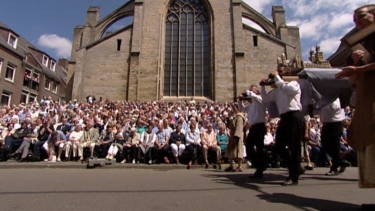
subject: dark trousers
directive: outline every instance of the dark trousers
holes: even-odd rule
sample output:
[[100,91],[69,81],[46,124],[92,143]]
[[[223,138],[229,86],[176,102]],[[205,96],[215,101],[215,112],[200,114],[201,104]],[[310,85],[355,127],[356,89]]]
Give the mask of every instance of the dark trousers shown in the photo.
[[[257,123],[259,124],[255,124],[250,127],[249,135],[247,136],[246,145],[247,156],[250,157],[251,160],[257,170],[255,170],[259,173],[263,172],[265,168],[264,143],[264,138],[266,134],[266,128],[264,123]],[[254,147],[255,145],[256,149],[255,151]]]
[[130,147],[128,147],[126,146],[123,152],[123,156],[125,160],[126,159],[130,161],[130,156],[132,156],[131,160],[132,159],[136,159],[135,160],[139,161],[140,156],[139,147],[138,147],[134,145]]
[[13,148],[18,147],[22,144],[23,140],[23,138],[18,139],[16,138],[11,137],[13,136],[9,136],[5,138],[5,145],[9,150],[9,152],[12,151]]
[[47,140],[43,141],[39,141],[34,144],[34,153],[39,156],[40,156],[40,150],[44,144]]
[[8,150],[4,155],[5,157],[9,157],[9,153],[11,153],[13,149],[14,148],[18,147],[22,144],[23,140],[23,138],[17,139],[11,136],[7,136],[5,139],[5,146]]
[[288,178],[297,183],[300,174],[301,166],[301,141],[303,140],[305,124],[302,115],[300,111],[291,111],[280,115],[280,122],[276,132],[276,148],[277,152],[281,158],[285,160],[288,167],[289,172],[289,176]]
[[[189,162],[194,160],[198,160],[198,156],[201,155],[202,155],[202,146],[200,145],[189,144],[186,148],[188,156],[188,160]],[[197,153],[197,158],[194,153],[194,149],[196,149]]]
[[169,146],[167,143],[163,148],[159,149],[160,148],[156,145],[154,145],[154,153],[159,162],[163,159],[161,158],[167,157],[169,152],[170,147]]
[[343,131],[342,122],[332,122],[330,123],[324,123],[323,125],[321,137],[322,145],[325,150],[325,151],[332,159],[332,165],[330,170],[333,171],[337,171],[340,164],[342,160],[341,161],[340,154],[340,142]]
[[110,148],[111,144],[112,143],[106,143],[108,144],[104,144],[100,145],[101,151],[100,155],[99,156],[99,157],[104,158],[107,156],[109,148]]

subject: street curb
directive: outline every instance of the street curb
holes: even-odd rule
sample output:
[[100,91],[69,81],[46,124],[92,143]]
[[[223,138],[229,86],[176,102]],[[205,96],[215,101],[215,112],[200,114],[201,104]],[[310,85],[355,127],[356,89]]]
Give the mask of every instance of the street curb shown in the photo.
[[[0,169],[87,169],[87,163],[83,163],[65,162],[62,163],[38,162],[18,163],[14,161],[10,161],[6,162],[0,162]],[[105,165],[102,167],[96,166],[98,167],[90,167],[96,169],[102,168],[105,169],[138,169],[161,170],[163,171],[168,170],[178,170],[187,168],[187,164],[154,164],[150,165],[144,164],[123,164],[117,163],[113,165]],[[205,169],[205,165],[193,165],[190,170],[201,169]],[[213,165],[209,165],[209,169],[213,169]]]

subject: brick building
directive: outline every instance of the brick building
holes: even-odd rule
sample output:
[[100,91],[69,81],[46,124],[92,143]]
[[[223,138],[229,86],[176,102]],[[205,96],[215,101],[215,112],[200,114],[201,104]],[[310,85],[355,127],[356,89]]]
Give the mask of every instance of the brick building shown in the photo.
[[5,105],[9,105],[13,104],[17,105],[22,102],[27,103],[35,101],[40,101],[41,98],[50,96],[54,100],[59,100],[65,97],[65,92],[67,73],[66,69],[69,63],[66,59],[59,60],[58,62],[47,54],[36,47],[0,21],[0,86],[1,100],[0,104]]
[[[67,93],[73,93],[66,98],[84,99],[88,94],[92,93],[97,97],[109,98],[111,100],[139,100],[143,101],[160,100],[182,100],[189,99],[213,101],[231,101],[240,93],[251,84],[256,84],[270,72],[277,69],[276,60],[279,55],[284,54],[290,58],[301,54],[301,47],[298,27],[286,25],[285,10],[280,6],[272,7],[273,22],[240,0],[131,0],[100,20],[100,7],[90,7],[87,12],[86,24],[74,27],[71,60],[69,67]],[[106,29],[121,18],[133,16],[133,22],[129,25],[111,33],[105,33]],[[259,25],[263,31],[254,28],[243,24],[243,17]]]

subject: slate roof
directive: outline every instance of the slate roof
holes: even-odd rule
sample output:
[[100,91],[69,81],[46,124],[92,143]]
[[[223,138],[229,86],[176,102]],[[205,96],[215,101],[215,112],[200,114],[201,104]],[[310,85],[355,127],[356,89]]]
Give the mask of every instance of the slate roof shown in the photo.
[[[60,74],[56,72],[55,72],[58,68],[59,67],[63,69],[63,68],[59,66],[56,61],[56,66],[55,71],[50,70],[50,69],[42,64],[41,63],[36,57],[33,53],[33,49],[34,50],[38,51],[47,56],[55,61],[57,60],[47,54],[21,36],[19,35],[10,28],[5,24],[0,21],[0,28],[10,31],[18,37],[17,45],[16,49],[9,45],[5,39],[1,36],[0,37],[0,44],[16,54],[24,58],[27,55],[32,55],[34,58],[42,68],[42,72],[48,76],[49,77],[59,82],[65,81],[66,83],[66,78],[64,79],[61,78],[65,75],[64,74]],[[59,70],[60,72],[64,72],[60,69]]]

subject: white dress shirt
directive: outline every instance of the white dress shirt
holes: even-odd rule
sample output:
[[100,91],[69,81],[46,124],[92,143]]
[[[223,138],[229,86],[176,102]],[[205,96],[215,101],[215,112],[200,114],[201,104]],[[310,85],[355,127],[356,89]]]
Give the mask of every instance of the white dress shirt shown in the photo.
[[265,121],[265,114],[266,108],[262,102],[262,97],[249,90],[246,90],[246,94],[252,99],[252,102],[246,105],[243,105],[243,102],[238,103],[240,111],[248,113],[247,114],[247,120],[249,121],[251,125],[254,125],[260,123],[264,123]]
[[264,145],[267,146],[274,142],[274,137],[273,136],[269,131],[264,137]]
[[276,102],[278,109],[280,115],[291,111],[301,111],[302,107],[302,106],[300,102],[301,94],[300,86],[298,82],[296,81],[292,81],[288,83],[284,82],[280,77],[278,74],[275,78],[275,84],[277,88],[268,93],[266,92],[265,87],[266,86],[262,86],[261,90],[261,94],[263,101],[263,102],[267,102],[276,101]]
[[142,143],[149,144],[150,142],[155,143],[157,135],[156,137],[156,134],[151,132],[152,133],[148,133],[147,131],[145,132],[143,132],[141,136],[141,140],[140,140]]
[[193,142],[197,142],[200,146],[201,140],[200,135],[198,133],[189,131],[189,132],[186,133],[186,137],[185,138],[186,142],[186,146],[190,146],[188,145],[195,143]]
[[322,123],[337,122],[343,121],[345,118],[345,113],[344,109],[341,109],[341,106],[339,98],[338,97],[335,101],[330,104],[328,104],[321,108],[320,117],[320,119]]

